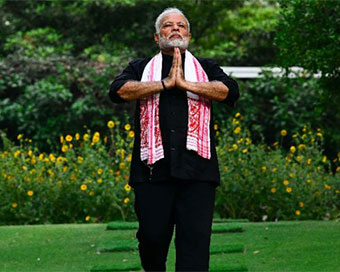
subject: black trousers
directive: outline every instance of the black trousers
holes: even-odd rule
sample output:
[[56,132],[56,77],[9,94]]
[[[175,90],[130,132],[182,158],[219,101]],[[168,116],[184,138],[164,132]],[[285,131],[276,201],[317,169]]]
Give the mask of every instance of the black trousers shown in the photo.
[[139,242],[138,247],[142,266],[145,271],[166,271],[166,264],[168,252],[173,233],[174,226],[176,226],[175,242],[176,252],[176,271],[209,271],[209,253],[212,223],[216,188],[212,183],[197,181],[189,181],[174,179],[168,181],[139,183],[134,186],[135,200],[134,207],[139,223],[139,229],[137,230],[136,237]]

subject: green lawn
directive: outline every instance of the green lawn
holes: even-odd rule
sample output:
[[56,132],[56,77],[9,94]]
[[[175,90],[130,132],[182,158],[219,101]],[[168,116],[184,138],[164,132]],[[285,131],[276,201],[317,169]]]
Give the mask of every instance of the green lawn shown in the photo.
[[[216,246],[238,244],[244,244],[245,249],[244,253],[232,253],[212,254],[210,258],[210,267],[214,267],[226,265],[242,265],[247,267],[249,271],[340,271],[340,222],[314,221],[283,221],[285,222],[253,223],[236,223],[243,226],[245,232],[221,233],[213,233],[211,245]],[[135,229],[117,230],[106,231],[106,224],[63,224],[61,225],[7,226],[0,226],[0,271],[89,271],[92,267],[100,265],[105,266],[131,264],[140,264],[138,251],[98,253],[96,249],[109,240],[135,239]],[[174,271],[175,255],[174,241],[172,241],[167,264],[168,271]]]

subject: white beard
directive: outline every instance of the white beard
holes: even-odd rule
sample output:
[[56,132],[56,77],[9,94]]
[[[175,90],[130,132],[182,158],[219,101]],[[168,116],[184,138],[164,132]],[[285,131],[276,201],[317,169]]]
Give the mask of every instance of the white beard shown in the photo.
[[188,48],[189,42],[189,37],[177,38],[170,40],[168,37],[174,34],[172,33],[167,37],[161,37],[163,36],[159,35],[159,45],[160,49],[167,49],[165,50],[176,48],[174,47],[178,47],[180,49],[185,50]]

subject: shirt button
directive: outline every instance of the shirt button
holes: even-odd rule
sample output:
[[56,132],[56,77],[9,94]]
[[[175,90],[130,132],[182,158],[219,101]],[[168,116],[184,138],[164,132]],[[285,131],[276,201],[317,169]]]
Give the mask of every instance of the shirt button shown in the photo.
[[175,151],[175,147],[171,147],[171,150],[174,151]]
[[173,129],[170,130],[172,134],[173,133],[176,131]]

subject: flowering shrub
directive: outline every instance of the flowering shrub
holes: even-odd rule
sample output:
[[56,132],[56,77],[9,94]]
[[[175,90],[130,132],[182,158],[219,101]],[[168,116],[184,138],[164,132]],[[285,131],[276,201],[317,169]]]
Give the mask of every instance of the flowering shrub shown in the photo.
[[[219,157],[221,177],[221,185],[218,189],[216,204],[216,209],[222,217],[240,218],[244,217],[254,221],[265,220],[311,219],[340,218],[340,174],[340,169],[338,165],[335,176],[331,173],[329,159],[322,155],[323,134],[319,128],[316,132],[305,126],[300,133],[291,135],[293,144],[288,153],[281,148],[283,137],[289,137],[287,130],[281,130],[281,138],[279,142],[274,142],[273,146],[261,145],[256,145],[252,143],[250,132],[241,125],[243,118],[239,113],[230,119],[229,125],[224,125],[218,133],[219,144],[217,150]],[[336,164],[340,158],[340,153],[338,153],[339,158],[333,159]]]
[[[128,179],[134,135],[130,124],[110,120],[107,124],[108,132],[102,136],[99,132],[60,136],[60,151],[56,154],[40,153],[37,148],[33,148],[32,141],[21,134],[17,137],[20,142],[19,146],[14,145],[2,133],[3,150],[0,154],[0,224],[62,223],[87,222],[106,222],[110,220],[137,220],[133,210],[134,196],[128,183]],[[281,139],[272,146],[254,144],[249,131],[241,125],[244,118],[238,113],[227,122],[214,126],[218,140],[217,150],[220,164],[221,184],[217,189],[216,204],[216,212],[223,217],[236,218],[248,218],[255,221],[264,220],[312,219],[339,218],[340,199],[339,165],[335,175],[331,174],[329,159],[322,155],[321,145],[324,138],[320,130],[315,132],[305,126],[299,134],[290,135],[286,130],[281,130]],[[292,137],[294,144],[287,153],[281,147],[283,137]],[[339,162],[337,157],[334,162]]]
[[127,183],[134,133],[128,123],[121,130],[119,121],[108,121],[109,135],[102,137],[99,132],[92,133],[89,131],[83,135],[77,134],[60,137],[60,154],[50,154],[40,153],[36,148],[32,148],[31,140],[23,139],[23,135],[17,135],[21,146],[13,146],[3,134],[4,150],[0,155],[0,191],[2,196],[0,202],[0,222],[17,224],[30,223],[50,223],[73,222],[97,222],[115,219],[131,220],[135,219],[131,203],[131,188]]

